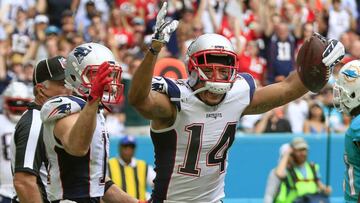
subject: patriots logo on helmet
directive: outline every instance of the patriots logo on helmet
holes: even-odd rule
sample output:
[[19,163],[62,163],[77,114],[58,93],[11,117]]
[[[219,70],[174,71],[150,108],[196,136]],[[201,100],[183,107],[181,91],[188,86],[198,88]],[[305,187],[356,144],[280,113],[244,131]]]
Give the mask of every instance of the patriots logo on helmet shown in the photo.
[[92,50],[91,46],[85,47],[80,46],[80,47],[75,48],[74,55],[77,59],[78,63],[81,64],[85,56],[87,56]]
[[71,111],[71,104],[69,103],[65,104],[63,104],[57,107],[49,114],[48,118],[54,115],[59,114],[69,114]]

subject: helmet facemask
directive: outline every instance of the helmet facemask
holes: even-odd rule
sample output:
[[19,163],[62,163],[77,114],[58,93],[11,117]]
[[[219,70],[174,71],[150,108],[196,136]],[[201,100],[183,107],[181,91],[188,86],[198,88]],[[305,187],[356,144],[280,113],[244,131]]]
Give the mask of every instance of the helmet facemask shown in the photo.
[[105,85],[102,99],[101,100],[102,103],[110,104],[114,104],[118,103],[122,100],[123,86],[121,83],[121,79],[122,69],[116,61],[114,56],[110,49],[109,49],[103,45],[96,43],[86,43],[76,47],[73,51],[68,54],[67,61],[65,71],[65,86],[73,91],[78,95],[87,98],[89,95],[97,73],[99,68],[104,62],[108,62],[110,66],[108,67],[111,71],[108,76],[112,78],[112,81],[108,84]]
[[195,71],[198,81],[204,81],[206,89],[211,92],[217,94],[223,94],[230,90],[233,82],[235,81],[237,70],[237,59],[236,54],[230,51],[215,49],[210,50],[206,50],[195,53],[189,57],[188,67],[191,74],[194,75]]
[[333,87],[333,104],[334,106],[339,112],[343,112],[348,113],[348,111],[346,107],[345,108],[344,103],[346,99],[343,99],[347,97],[346,90],[337,84],[335,83]]
[[20,98],[10,97],[4,97],[4,109],[6,113],[6,114],[11,121],[16,123],[17,122],[20,120],[21,116],[27,109],[27,105],[30,103],[31,99]]
[[[123,84],[121,84],[121,79],[122,71],[121,67],[113,62],[108,62],[111,64],[109,68],[111,71],[108,76],[109,77],[113,79],[110,83],[105,86],[103,96],[101,101],[104,103],[111,104],[116,104],[120,102],[122,98],[123,92]],[[81,84],[78,90],[79,93],[86,97],[89,95],[89,91],[96,76],[98,69],[100,65],[90,65],[86,66],[81,75]]]

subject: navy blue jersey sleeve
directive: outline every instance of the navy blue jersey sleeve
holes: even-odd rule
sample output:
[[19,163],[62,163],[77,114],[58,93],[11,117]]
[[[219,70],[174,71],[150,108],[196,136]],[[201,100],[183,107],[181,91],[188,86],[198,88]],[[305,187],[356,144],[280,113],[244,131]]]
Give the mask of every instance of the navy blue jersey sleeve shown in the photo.
[[246,73],[242,73],[238,74],[248,83],[250,89],[249,94],[250,92],[249,98],[250,96],[250,101],[251,103],[256,87],[256,85],[254,79],[250,74]]
[[152,80],[152,90],[155,91],[166,94],[169,98],[172,103],[180,110],[181,108],[180,100],[181,94],[179,87],[176,85],[175,81],[172,80],[167,78],[161,77],[154,77]]

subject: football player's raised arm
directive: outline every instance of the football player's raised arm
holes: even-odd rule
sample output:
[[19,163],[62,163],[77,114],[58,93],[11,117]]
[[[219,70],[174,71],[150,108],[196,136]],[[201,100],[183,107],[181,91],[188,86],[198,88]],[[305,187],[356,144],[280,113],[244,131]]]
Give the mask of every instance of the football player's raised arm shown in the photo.
[[154,41],[151,43],[151,47],[152,51],[147,51],[143,60],[138,68],[134,74],[132,80],[131,85],[128,96],[129,102],[136,107],[143,104],[144,103],[148,103],[147,100],[149,100],[151,88],[152,79],[154,70],[154,67],[157,59],[157,55],[160,50],[165,45],[159,42]]
[[[304,85],[296,71],[292,71],[289,75],[284,81],[263,87],[256,90],[254,94],[253,99],[248,107],[245,109],[244,114],[257,114],[265,112],[271,109],[276,107],[281,106],[300,97],[305,94],[308,90]],[[335,40],[329,40],[326,48],[322,55],[322,62],[327,68],[332,69],[343,57],[345,53],[344,46],[339,41]],[[304,71],[304,69],[301,70]]]
[[[172,117],[173,112],[173,106],[170,101],[168,97],[164,94],[151,90],[153,72],[155,63],[157,58],[157,54],[153,54],[150,50],[145,55],[145,57],[137,70],[134,75],[132,80],[131,85],[128,96],[129,103],[137,109],[141,115],[148,119],[154,120],[159,119]],[[151,46],[152,46],[154,50],[160,50],[163,45],[159,42],[153,41]]]
[[256,89],[252,100],[249,106],[245,109],[244,114],[257,114],[266,112],[276,107],[281,106],[302,96],[308,91],[301,81],[297,73],[294,70],[284,81]]
[[88,152],[96,125],[96,116],[98,108],[98,104],[94,103],[91,104],[87,103],[80,113],[72,114],[57,121],[54,129],[54,133],[56,137],[60,140],[66,152],[74,156],[80,156],[78,157],[85,156]]
[[153,36],[151,45],[138,69],[137,70],[134,75],[132,81],[128,96],[129,102],[132,105],[145,117],[153,120],[155,119],[168,118],[172,116],[174,108],[169,100],[166,95],[156,92],[151,90],[152,79],[157,56],[161,49],[169,40],[171,35],[175,30],[179,22],[175,21],[166,22],[165,20],[167,3],[165,1],[162,7],[157,16],[155,28],[155,32]]

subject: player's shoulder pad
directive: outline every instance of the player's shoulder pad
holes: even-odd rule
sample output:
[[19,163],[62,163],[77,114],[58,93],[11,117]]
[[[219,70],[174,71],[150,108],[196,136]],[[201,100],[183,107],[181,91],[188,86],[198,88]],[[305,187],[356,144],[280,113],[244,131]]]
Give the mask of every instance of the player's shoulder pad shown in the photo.
[[48,122],[57,120],[62,118],[68,115],[81,111],[84,107],[86,103],[86,101],[78,97],[74,96],[57,96],[59,97],[54,97],[50,99],[42,106],[41,113],[41,118],[43,122]]
[[152,90],[155,91],[166,94],[171,98],[180,98],[180,90],[178,86],[177,87],[178,82],[172,79],[158,76],[152,78]]
[[184,85],[183,81],[181,80],[175,80],[168,78],[158,76],[152,78],[152,90],[155,91],[165,94],[169,97],[173,104],[175,104],[180,111],[181,107],[180,102],[179,100],[181,96],[181,92],[178,85]]
[[352,121],[349,128],[354,131],[360,131],[360,115],[359,115],[355,117]]
[[250,101],[252,100],[254,93],[256,89],[256,84],[255,80],[251,74],[247,73],[239,73],[237,76],[237,78],[245,80],[249,87],[250,93]]

